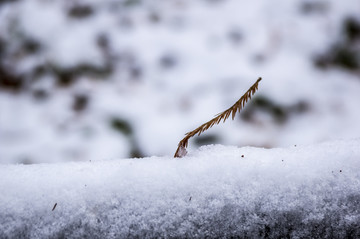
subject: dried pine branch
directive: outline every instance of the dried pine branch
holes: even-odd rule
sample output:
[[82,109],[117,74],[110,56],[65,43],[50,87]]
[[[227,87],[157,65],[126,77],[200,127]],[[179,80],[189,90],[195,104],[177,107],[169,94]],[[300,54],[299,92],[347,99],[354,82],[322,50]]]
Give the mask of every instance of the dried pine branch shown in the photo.
[[186,153],[186,148],[188,145],[188,141],[189,139],[197,134],[198,136],[202,133],[216,124],[218,124],[222,121],[224,122],[229,118],[230,114],[232,115],[232,119],[234,119],[237,112],[240,112],[241,110],[245,105],[251,98],[257,90],[258,88],[258,84],[261,80],[263,78],[259,77],[258,79],[241,98],[232,106],[228,109],[223,112],[218,114],[211,120],[203,124],[194,130],[189,132],[185,134],[186,136],[179,142],[178,147],[175,153],[174,157],[181,157],[185,155]]

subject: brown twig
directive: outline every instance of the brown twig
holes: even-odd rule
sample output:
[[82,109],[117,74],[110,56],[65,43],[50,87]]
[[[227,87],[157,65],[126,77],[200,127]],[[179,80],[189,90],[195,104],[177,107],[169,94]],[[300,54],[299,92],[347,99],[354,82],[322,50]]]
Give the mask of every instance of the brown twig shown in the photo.
[[240,99],[232,106],[223,112],[218,114],[211,120],[203,124],[194,130],[187,133],[186,133],[184,138],[179,142],[178,147],[175,153],[174,157],[181,157],[185,155],[186,153],[186,148],[188,145],[188,141],[189,139],[197,134],[198,136],[202,133],[216,124],[218,124],[222,121],[225,122],[231,114],[233,120],[235,117],[236,113],[241,111],[241,110],[245,105],[251,98],[257,90],[258,88],[258,84],[261,80],[263,78],[259,77],[258,79]]

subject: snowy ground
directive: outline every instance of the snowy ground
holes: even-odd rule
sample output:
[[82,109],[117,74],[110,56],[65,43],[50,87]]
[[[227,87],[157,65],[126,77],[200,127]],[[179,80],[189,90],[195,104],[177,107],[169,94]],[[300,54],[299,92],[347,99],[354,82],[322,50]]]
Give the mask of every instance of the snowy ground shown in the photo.
[[[1,164],[82,161],[135,157],[173,155],[179,140],[188,132],[234,103],[259,76],[263,77],[259,91],[242,116],[210,131],[197,141],[191,141],[190,145],[197,148],[200,144],[216,143],[224,145],[274,147],[314,143],[336,139],[352,139],[360,136],[359,111],[360,93],[359,69],[356,64],[360,66],[359,47],[360,38],[356,25],[346,25],[348,19],[360,22],[360,4],[358,0],[331,0],[307,1],[303,0],[251,1],[204,1],[177,0],[171,1],[139,1],[135,0],[113,1],[80,0],[75,2],[67,1],[20,0],[0,2],[0,160]],[[350,67],[324,58],[316,64],[316,59],[330,51],[334,44],[343,44],[350,53]]]
[[[360,238],[360,109],[360,2],[356,0],[277,0],[273,1],[197,0],[87,0],[69,1],[19,0],[0,2],[0,238],[48,238],[201,237],[287,238]],[[261,76],[259,91],[235,120],[215,127],[190,141],[189,155],[181,159],[172,158],[178,143],[187,132],[197,127],[233,104]],[[218,144],[200,148],[201,144]]]
[[290,147],[269,149],[250,147],[233,147],[217,145],[205,146],[181,159],[166,157],[154,157],[138,159],[124,159],[99,162],[88,162],[24,165],[1,165],[0,170],[0,238],[180,238],[217,238],[221,237],[260,238],[360,238],[360,139],[336,141],[307,146],[294,145]]

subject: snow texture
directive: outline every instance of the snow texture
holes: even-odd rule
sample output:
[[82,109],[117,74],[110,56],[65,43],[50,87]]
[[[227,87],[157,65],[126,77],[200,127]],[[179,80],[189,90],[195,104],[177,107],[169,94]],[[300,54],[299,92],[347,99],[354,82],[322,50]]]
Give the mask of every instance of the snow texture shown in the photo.
[[205,146],[183,158],[158,157],[125,159],[107,161],[26,165],[0,165],[0,238],[206,238],[227,238],[231,237],[248,238],[360,238],[360,139],[333,141],[315,145],[268,149],[251,147],[230,147],[218,145]]

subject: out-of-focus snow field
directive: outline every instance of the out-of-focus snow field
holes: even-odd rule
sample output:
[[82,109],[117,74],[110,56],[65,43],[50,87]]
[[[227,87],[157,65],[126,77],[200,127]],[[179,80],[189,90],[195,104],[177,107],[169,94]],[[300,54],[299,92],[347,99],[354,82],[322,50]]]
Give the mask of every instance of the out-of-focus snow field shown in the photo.
[[[196,148],[203,144],[214,143],[238,146],[278,147],[314,143],[336,139],[352,139],[360,136],[360,90],[359,69],[351,70],[333,65],[321,69],[313,62],[339,42],[345,42],[344,23],[348,18],[360,19],[360,4],[358,0],[330,1],[230,1],[135,1],[30,1],[1,2],[0,9],[0,46],[1,66],[0,77],[11,76],[14,81],[0,83],[0,163],[27,163],[101,160],[118,158],[173,155],[178,142],[185,134],[233,104],[259,76],[264,77],[255,98],[235,121],[217,126],[205,133],[203,137],[189,143]],[[359,37],[355,32],[355,47],[359,48]],[[16,85],[18,78],[22,84]]]
[[29,165],[4,165],[0,167],[0,238],[235,238],[360,238],[360,232],[360,139],[356,140],[335,141],[307,146],[268,149],[214,145],[202,147],[181,160],[170,157],[154,157],[139,159],[129,159],[109,160],[101,162],[81,162]]

